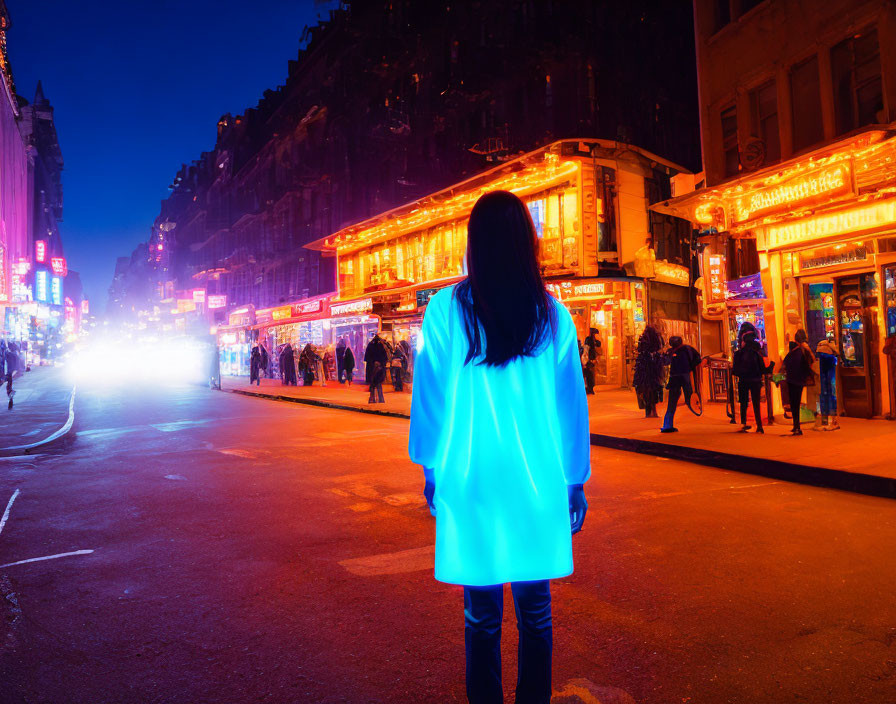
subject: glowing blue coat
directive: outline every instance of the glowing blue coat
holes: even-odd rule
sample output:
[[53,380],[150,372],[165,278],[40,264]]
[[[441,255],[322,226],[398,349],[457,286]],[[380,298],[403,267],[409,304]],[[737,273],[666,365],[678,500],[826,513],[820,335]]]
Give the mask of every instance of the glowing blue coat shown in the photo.
[[436,535],[435,578],[444,582],[474,586],[556,578],[571,574],[573,567],[567,484],[582,484],[590,477],[590,443],[587,406],[575,327],[568,311],[557,301],[557,335],[535,356],[515,359],[504,368],[464,363],[469,346],[452,286],[435,294],[428,304],[422,328],[422,344],[415,361],[409,448],[411,460],[430,469],[435,483]]

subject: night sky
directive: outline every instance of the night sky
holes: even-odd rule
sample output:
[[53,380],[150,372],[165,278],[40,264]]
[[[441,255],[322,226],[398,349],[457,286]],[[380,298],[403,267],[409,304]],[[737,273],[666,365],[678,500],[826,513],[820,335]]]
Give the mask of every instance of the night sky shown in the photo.
[[94,310],[104,310],[117,256],[129,256],[135,246],[148,238],[151,226],[178,168],[214,146],[217,119],[226,112],[239,113],[256,104],[266,88],[274,88],[286,79],[288,60],[296,57],[303,28],[325,13],[330,3],[306,0],[6,0],[13,26],[8,34],[8,46],[17,92],[31,102],[39,78],[54,109],[63,160],[64,218],[60,226],[69,267],[80,272]]

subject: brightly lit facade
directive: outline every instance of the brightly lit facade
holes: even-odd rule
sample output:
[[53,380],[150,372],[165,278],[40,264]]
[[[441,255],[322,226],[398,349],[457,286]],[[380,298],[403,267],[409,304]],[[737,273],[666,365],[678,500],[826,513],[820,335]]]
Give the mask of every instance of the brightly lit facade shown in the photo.
[[[413,350],[427,303],[434,292],[464,278],[467,221],[474,204],[487,191],[506,190],[516,193],[528,206],[539,238],[542,269],[550,289],[571,311],[581,340],[592,326],[600,332],[602,347],[597,369],[598,383],[620,386],[629,383],[635,342],[648,320],[654,320],[666,334],[682,334],[692,340],[696,328],[689,315],[689,272],[686,252],[669,245],[668,231],[659,232],[648,216],[648,181],[667,180],[684,169],[633,146],[598,140],[564,140],[531,152],[448,188],[346,228],[307,246],[337,255],[338,296],[331,301],[333,336],[345,338],[360,361],[374,324],[395,343],[405,340]],[[674,256],[659,261],[655,249],[658,238]]]

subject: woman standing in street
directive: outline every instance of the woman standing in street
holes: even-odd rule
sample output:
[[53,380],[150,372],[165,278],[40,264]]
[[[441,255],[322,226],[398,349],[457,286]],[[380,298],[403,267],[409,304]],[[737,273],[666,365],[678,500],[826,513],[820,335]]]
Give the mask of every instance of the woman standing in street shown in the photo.
[[346,346],[343,355],[343,371],[349,388],[352,384],[353,376],[355,365],[354,355],[350,346]]
[[424,467],[426,500],[436,518],[435,579],[464,586],[467,697],[474,703],[503,703],[500,651],[504,583],[511,583],[520,637],[516,702],[548,704],[551,694],[552,625],[549,580],[569,575],[573,570],[571,535],[581,529],[587,507],[582,486],[591,474],[588,417],[575,327],[568,311],[546,292],[537,260],[538,240],[527,207],[514,195],[500,190],[482,196],[473,209],[468,223],[467,279],[434,295],[427,307],[415,367],[409,450],[411,459]]
[[663,345],[662,339],[653,326],[646,326],[638,341],[633,378],[633,383],[636,391],[639,408],[645,409],[645,418],[657,418],[657,406],[662,400],[664,369],[663,358],[661,352]]

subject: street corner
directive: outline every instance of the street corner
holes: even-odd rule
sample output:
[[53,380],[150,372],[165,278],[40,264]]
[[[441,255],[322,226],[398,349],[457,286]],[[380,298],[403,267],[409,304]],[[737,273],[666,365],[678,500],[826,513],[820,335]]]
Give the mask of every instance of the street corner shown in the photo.
[[551,698],[551,704],[636,704],[635,699],[622,689],[606,686],[599,686],[587,679],[577,678],[570,681],[559,690],[554,692]]

